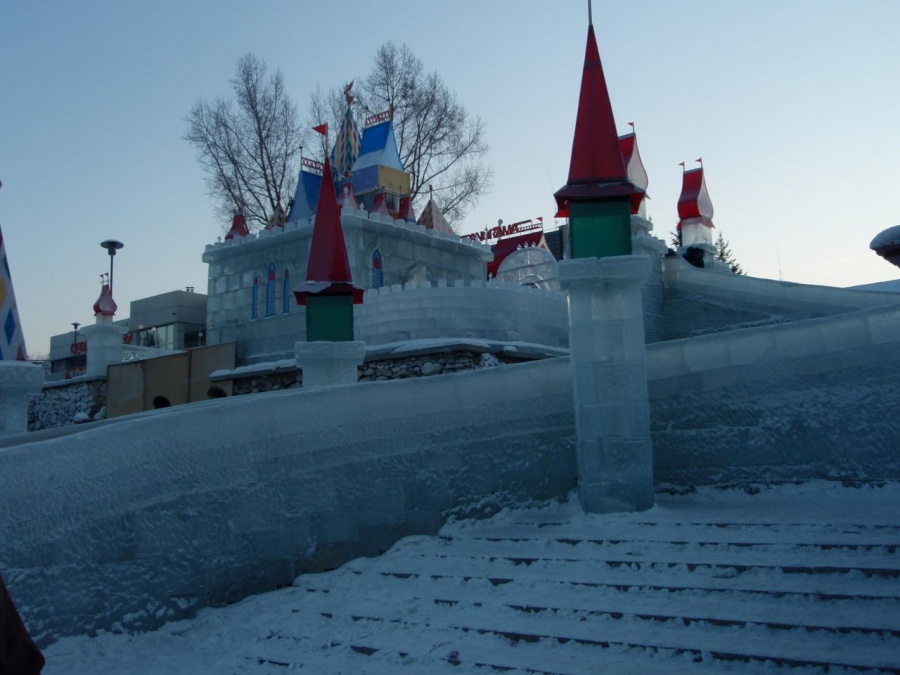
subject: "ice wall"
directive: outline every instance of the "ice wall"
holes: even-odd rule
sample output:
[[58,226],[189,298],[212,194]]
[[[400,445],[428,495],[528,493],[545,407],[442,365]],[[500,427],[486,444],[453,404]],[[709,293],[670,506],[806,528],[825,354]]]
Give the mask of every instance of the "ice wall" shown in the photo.
[[[366,290],[363,303],[354,307],[355,337],[371,346],[410,340],[469,338],[506,342],[527,342],[561,348],[568,347],[567,301],[564,293],[524,287],[519,285],[480,281],[468,283],[458,281],[447,284],[423,282]],[[304,308],[294,307],[291,314],[275,316],[223,328],[219,334],[222,341],[239,340],[239,361],[245,364],[293,357],[295,342],[304,340],[306,334]]]
[[896,432],[900,419],[900,306],[869,309],[825,318],[739,330],[647,346],[656,481],[680,484],[715,483],[739,480],[823,478],[900,478],[900,450]]
[[310,392],[295,390],[230,398],[158,410],[81,427],[31,434],[27,443],[0,448],[0,566],[35,638],[45,643],[60,635],[98,630],[150,628],[169,619],[188,616],[198,609],[290,583],[299,572],[328,569],[356,556],[378,554],[404,535],[435,532],[451,511],[473,515],[517,502],[565,496],[575,485],[573,423],[568,360],[564,358],[436,377],[332,387]]
[[869,307],[896,305],[900,302],[898,293],[868,291],[802,284],[730,274],[721,274],[693,267],[679,256],[665,257],[662,262],[665,293],[665,339],[677,339],[741,327],[815,318],[850,312]]
[[560,292],[529,288],[516,284],[492,282],[474,282],[470,285],[454,284],[396,286],[367,291],[362,305],[356,307],[357,339],[363,339],[369,346],[416,339],[474,338],[506,342],[526,342],[558,348],[568,347],[569,337],[566,294]]
[[[284,229],[264,230],[255,235],[219,242],[206,247],[202,259],[209,264],[207,309],[208,343],[212,344],[240,340],[238,359],[242,362],[253,354],[292,353],[294,341],[305,339],[304,315],[293,298],[292,289],[305,279],[312,232],[312,221],[286,222]],[[385,285],[463,283],[482,281],[486,276],[486,263],[493,258],[489,247],[450,234],[427,229],[417,224],[393,220],[388,216],[345,209],[341,218],[353,280],[365,289],[373,285],[372,257],[376,249],[381,253],[381,274]]]

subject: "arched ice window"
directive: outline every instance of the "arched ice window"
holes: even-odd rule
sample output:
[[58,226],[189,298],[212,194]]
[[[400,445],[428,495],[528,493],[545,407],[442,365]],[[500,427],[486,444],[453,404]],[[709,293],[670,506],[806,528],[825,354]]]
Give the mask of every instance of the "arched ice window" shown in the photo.
[[276,269],[274,263],[270,262],[267,272],[266,295],[266,303],[265,316],[267,317],[276,315],[276,292],[277,288],[276,279]]
[[376,249],[372,256],[372,288],[381,288],[384,284],[384,280],[383,257],[380,250]]
[[288,269],[285,269],[283,275],[283,287],[282,310],[282,314],[290,314],[292,292],[290,280],[290,273]]
[[259,291],[259,280],[258,276],[254,276],[254,277],[251,295],[251,320],[255,320],[258,319]]

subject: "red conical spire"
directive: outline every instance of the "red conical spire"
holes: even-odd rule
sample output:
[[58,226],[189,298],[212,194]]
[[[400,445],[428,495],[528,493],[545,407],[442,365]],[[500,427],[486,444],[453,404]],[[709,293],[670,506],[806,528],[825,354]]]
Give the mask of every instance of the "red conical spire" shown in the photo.
[[639,191],[629,181],[619,144],[615,121],[595,36],[593,25],[589,23],[585,57],[570,164],[568,183],[554,195],[558,205],[557,217],[568,216],[568,201],[573,200],[593,200],[627,196]]
[[617,182],[628,180],[618,143],[618,135],[593,27],[589,24],[583,72],[568,180],[569,184],[580,183]]
[[326,157],[322,183],[319,195],[312,237],[306,280],[352,283],[352,276],[340,216],[329,158]]
[[340,209],[336,198],[334,182],[329,159],[326,157],[322,182],[319,194],[314,223],[306,279],[294,292],[299,304],[305,304],[305,295],[310,294],[334,295],[353,294],[355,303],[361,302],[363,289],[353,283],[350,264],[340,218]]

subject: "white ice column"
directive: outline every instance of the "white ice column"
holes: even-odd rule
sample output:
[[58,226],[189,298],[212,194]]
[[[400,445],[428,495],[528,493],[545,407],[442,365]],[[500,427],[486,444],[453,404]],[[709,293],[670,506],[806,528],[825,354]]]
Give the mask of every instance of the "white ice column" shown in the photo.
[[44,369],[40,366],[22,361],[12,361],[2,360],[0,364],[0,436],[4,436],[26,432],[28,420],[28,395],[40,393],[43,385],[44,377]]
[[123,337],[128,331],[127,327],[108,323],[99,323],[86,326],[81,329],[87,340],[87,359],[85,375],[89,377],[105,377],[109,365],[122,363],[123,357]]
[[650,259],[645,256],[631,255],[561,261],[559,268],[560,285],[569,292],[570,347],[576,421],[579,500],[585,512],[597,513],[646,510],[654,504],[653,473],[641,284],[650,272]]
[[357,383],[358,378],[357,367],[364,362],[366,350],[364,341],[346,341],[340,342],[314,341],[312,342],[295,342],[296,363],[302,372],[302,388],[309,389],[326,386]]

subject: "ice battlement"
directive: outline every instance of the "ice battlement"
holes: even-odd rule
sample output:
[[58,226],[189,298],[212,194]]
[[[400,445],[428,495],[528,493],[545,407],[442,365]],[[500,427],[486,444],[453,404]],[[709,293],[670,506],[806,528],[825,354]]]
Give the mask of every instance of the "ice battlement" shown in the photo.
[[[450,233],[428,228],[416,223],[395,219],[390,216],[358,209],[344,207],[341,212],[341,221],[346,233],[348,229],[365,227],[382,234],[392,231],[400,237],[405,233],[414,237],[424,237],[424,242],[441,243],[445,242],[464,249],[472,249],[482,252],[487,263],[493,256],[489,245]],[[285,223],[284,227],[258,231],[245,237],[238,237],[206,245],[203,260],[208,263],[207,255],[251,245],[257,245],[261,242],[279,240],[294,233],[302,237],[311,237],[314,219],[307,218]]]

